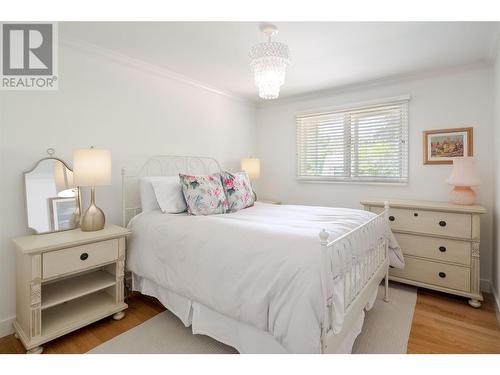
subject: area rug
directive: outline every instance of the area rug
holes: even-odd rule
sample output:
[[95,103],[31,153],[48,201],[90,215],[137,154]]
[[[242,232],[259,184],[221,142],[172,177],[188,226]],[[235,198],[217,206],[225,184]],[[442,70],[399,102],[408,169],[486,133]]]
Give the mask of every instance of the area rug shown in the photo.
[[[180,320],[167,310],[150,319],[138,326],[98,346],[89,352],[89,354],[226,354],[238,353],[235,349],[204,335],[193,335],[190,328],[183,325]],[[353,353],[360,354],[373,354],[377,353],[394,354],[402,354],[406,352],[416,300],[416,288],[400,284],[391,283],[390,292],[390,303],[383,302],[384,289],[382,284],[379,288],[378,296],[373,308],[367,312],[362,332],[356,340],[353,349]]]
[[383,302],[384,288],[380,285],[376,302],[371,310],[367,312],[361,334],[359,335],[354,344],[352,352],[356,354],[406,354],[407,348],[417,296],[417,288],[412,286],[396,283],[391,283],[389,293],[390,303]]

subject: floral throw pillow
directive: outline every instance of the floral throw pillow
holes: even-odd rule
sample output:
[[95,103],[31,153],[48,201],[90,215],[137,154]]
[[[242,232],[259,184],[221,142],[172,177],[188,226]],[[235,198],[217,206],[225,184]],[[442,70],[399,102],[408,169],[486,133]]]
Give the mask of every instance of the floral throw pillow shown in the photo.
[[216,173],[208,176],[193,176],[180,174],[179,176],[182,187],[183,194],[187,204],[188,214],[193,215],[203,215],[222,214],[226,212],[228,204],[221,181],[220,174]]
[[221,176],[228,203],[228,212],[234,212],[254,205],[254,199],[252,190],[247,173],[245,172],[238,172],[233,174],[228,172],[222,172]]

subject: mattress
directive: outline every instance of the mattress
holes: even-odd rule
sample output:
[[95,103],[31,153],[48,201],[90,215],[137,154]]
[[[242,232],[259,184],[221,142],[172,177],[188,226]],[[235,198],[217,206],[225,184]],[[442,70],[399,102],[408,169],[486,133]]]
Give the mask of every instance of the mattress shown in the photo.
[[[128,226],[133,230],[128,242],[127,266],[130,271],[164,289],[193,303],[189,308],[191,315],[196,304],[269,335],[288,353],[319,353],[321,349],[321,326],[323,310],[323,301],[320,271],[321,251],[318,234],[321,229],[327,229],[331,241],[373,218],[374,214],[366,211],[338,208],[299,206],[283,206],[258,203],[254,206],[231,214],[204,216],[191,216],[184,214],[163,214],[159,211],[151,211],[137,215]],[[341,296],[343,292],[340,281],[352,265],[352,259],[359,259],[383,236],[391,236],[390,258],[393,266],[402,267],[403,257],[388,228],[380,228],[374,237],[361,239],[349,249],[349,256],[332,254],[328,288],[334,295]],[[342,329],[344,307],[342,299],[333,303],[335,329]]]

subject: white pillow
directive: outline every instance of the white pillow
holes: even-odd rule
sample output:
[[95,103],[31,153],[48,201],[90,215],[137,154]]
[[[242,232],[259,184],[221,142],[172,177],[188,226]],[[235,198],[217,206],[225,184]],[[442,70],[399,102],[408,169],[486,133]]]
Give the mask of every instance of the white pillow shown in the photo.
[[164,178],[165,177],[141,177],[139,180],[139,186],[141,206],[142,211],[145,212],[160,209],[152,184],[152,181]]
[[186,211],[187,207],[185,199],[182,190],[182,186],[180,183],[178,176],[169,176],[168,179],[152,181],[152,185],[156,196],[157,201],[163,213],[180,213]]
[[[176,213],[183,212],[187,209],[178,176],[155,176],[153,177],[141,177],[139,180],[139,186],[141,206],[143,212],[151,211],[160,209],[165,213]],[[157,186],[155,190],[154,184]],[[163,185],[164,184],[167,186],[160,186]]]

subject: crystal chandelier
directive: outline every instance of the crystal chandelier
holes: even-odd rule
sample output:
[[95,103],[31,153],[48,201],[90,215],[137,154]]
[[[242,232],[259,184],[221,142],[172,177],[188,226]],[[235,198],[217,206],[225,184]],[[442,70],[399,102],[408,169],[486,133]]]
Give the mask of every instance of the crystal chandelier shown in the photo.
[[271,41],[271,37],[277,34],[278,30],[276,26],[271,24],[262,24],[259,29],[267,36],[268,41],[260,43],[252,47],[250,54],[251,61],[250,65],[254,73],[254,77],[255,83],[259,89],[259,97],[265,99],[275,99],[279,97],[280,86],[284,84],[285,80],[286,68],[290,63],[290,53],[287,45],[280,42]]

